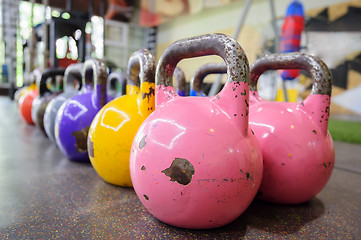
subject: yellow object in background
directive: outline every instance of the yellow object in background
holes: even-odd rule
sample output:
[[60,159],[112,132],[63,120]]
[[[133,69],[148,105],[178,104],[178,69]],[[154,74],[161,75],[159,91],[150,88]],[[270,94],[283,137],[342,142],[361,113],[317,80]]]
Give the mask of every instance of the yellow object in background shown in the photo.
[[[287,91],[288,102],[298,102],[299,96],[299,92],[297,88],[288,88]],[[284,94],[284,92],[282,88],[279,88],[277,92],[276,99],[276,101],[283,102],[285,101]]]
[[31,85],[24,87],[19,88],[16,92],[14,98],[14,99],[17,104],[19,100],[24,94],[37,88],[36,84],[31,84]]

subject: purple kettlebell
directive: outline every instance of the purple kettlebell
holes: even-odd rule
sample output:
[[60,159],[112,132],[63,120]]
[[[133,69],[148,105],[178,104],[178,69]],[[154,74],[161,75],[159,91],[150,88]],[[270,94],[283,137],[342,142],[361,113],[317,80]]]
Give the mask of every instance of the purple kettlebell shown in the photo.
[[86,162],[90,161],[88,156],[87,147],[87,137],[90,124],[97,113],[112,97],[107,94],[107,72],[106,65],[101,60],[95,59],[90,59],[84,63],[82,75],[82,87],[80,90],[79,94],[71,98],[64,102],[57,113],[55,125],[55,136],[58,147],[67,158],[73,161]]

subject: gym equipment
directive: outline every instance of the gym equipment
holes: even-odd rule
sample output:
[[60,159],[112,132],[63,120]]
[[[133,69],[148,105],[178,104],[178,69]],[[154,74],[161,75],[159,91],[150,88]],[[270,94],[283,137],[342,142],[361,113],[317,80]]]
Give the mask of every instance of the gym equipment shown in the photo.
[[184,73],[179,67],[176,67],[174,71],[173,75],[175,79],[175,88],[179,96],[186,96],[186,82],[185,78]]
[[192,78],[190,84],[190,96],[207,96],[202,92],[202,87],[203,81],[206,76],[210,74],[223,74],[227,73],[227,66],[223,63],[209,63],[200,67],[196,72]]
[[[229,223],[238,218],[254,199],[261,181],[263,169],[261,149],[256,139],[248,125],[249,67],[247,58],[243,50],[235,40],[223,34],[210,34],[177,41],[168,47],[160,58],[156,73],[156,110],[143,122],[134,139],[130,159],[130,169],[133,186],[140,200],[150,213],[163,222],[179,227],[200,229],[220,227]],[[227,66],[227,82],[222,91],[213,97],[179,97],[172,85],[172,75],[177,64],[181,59],[202,56],[216,54],[223,58]]]
[[[78,94],[78,91],[81,87],[81,78],[82,80],[81,74],[83,66],[83,63],[76,63],[68,66],[65,71],[63,81],[63,92],[58,95],[49,102],[46,108],[44,116],[44,128],[47,135],[51,141],[56,142],[54,129],[56,116],[58,111],[60,107],[65,101]],[[74,78],[72,80],[77,79],[77,81],[72,81],[72,83],[68,85],[70,76]],[[78,85],[78,89],[74,89],[74,85]]]
[[66,69],[62,68],[49,68],[44,70],[41,76],[40,82],[39,85],[39,96],[34,99],[32,106],[32,118],[34,122],[40,129],[45,135],[46,133],[44,127],[44,121],[43,121],[46,108],[50,101],[55,97],[61,92],[59,88],[58,91],[54,91],[54,92],[49,89],[47,85],[47,80],[52,77],[59,76],[63,76]]
[[112,97],[107,95],[106,81],[108,76],[107,74],[106,65],[101,60],[95,59],[91,59],[84,62],[83,71],[82,87],[77,95],[69,99],[61,105],[57,113],[55,124],[55,137],[58,147],[69,160],[83,162],[88,162],[89,160],[87,149],[87,137],[90,124],[97,113]]
[[107,84],[108,84],[107,89],[108,90],[108,94],[114,98],[116,98],[125,94],[126,94],[126,75],[121,72],[111,72],[108,77]]
[[[261,146],[264,160],[264,170],[262,182],[257,196],[261,199],[266,201],[283,204],[296,204],[308,201],[321,191],[328,181],[334,167],[335,156],[333,142],[327,129],[330,109],[332,78],[330,71],[322,60],[314,56],[298,53],[282,53],[269,55],[257,60],[251,67],[250,90],[250,124]],[[264,101],[257,92],[257,80],[262,73],[268,70],[277,70],[280,69],[302,69],[308,71],[314,80],[311,93],[304,101],[297,103]]]
[[127,187],[132,186],[129,170],[129,157],[132,143],[135,135],[140,125],[154,109],[154,95],[155,85],[154,81],[155,73],[155,61],[153,56],[148,50],[144,49],[136,52],[132,54],[129,60],[127,74],[129,78],[127,85],[136,85],[139,77],[140,83],[140,91],[131,91],[126,94],[111,101],[101,109],[94,119],[89,129],[88,142],[88,149],[90,161],[96,171],[106,182],[120,186]]

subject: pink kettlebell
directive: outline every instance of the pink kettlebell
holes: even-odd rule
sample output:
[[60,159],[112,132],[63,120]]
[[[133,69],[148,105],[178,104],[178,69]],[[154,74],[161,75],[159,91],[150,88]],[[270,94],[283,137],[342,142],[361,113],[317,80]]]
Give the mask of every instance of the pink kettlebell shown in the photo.
[[[266,56],[256,61],[251,68],[250,86],[251,90],[250,97],[250,124],[261,146],[264,160],[264,169],[262,182],[259,191],[258,197],[265,201],[284,204],[298,204],[309,200],[322,190],[330,178],[334,165],[335,157],[333,141],[327,129],[329,116],[332,81],[331,73],[324,62],[318,58],[310,55],[298,53],[280,53]],[[307,71],[311,74],[313,81],[311,94],[303,101],[298,103],[265,101],[257,93],[257,82],[260,75],[267,70],[276,70],[278,69],[302,69]]]
[[[130,157],[130,169],[133,186],[139,198],[148,211],[161,221],[174,226],[185,228],[203,229],[219,227],[227,224],[238,218],[250,204],[257,193],[262,176],[263,167],[261,151],[259,145],[248,124],[249,78],[249,67],[247,58],[243,50],[235,40],[223,34],[210,34],[177,41],[169,46],[160,58],[156,72],[156,109],[143,123],[135,136]],[[172,83],[172,76],[177,63],[183,59],[203,56],[212,54],[221,56],[227,65],[227,71],[228,79],[222,91],[214,97],[181,97],[176,93]]]

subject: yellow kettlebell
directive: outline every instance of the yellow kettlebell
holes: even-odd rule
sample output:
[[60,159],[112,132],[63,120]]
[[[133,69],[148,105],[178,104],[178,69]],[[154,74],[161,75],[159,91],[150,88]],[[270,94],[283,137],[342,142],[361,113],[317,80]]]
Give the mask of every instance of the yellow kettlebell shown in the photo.
[[[128,78],[126,90],[126,94],[111,101],[100,110],[94,119],[90,127],[88,135],[88,151],[91,163],[98,174],[107,182],[119,186],[128,187],[132,186],[129,167],[129,159],[131,147],[135,134],[142,123],[155,108],[155,61],[153,56],[148,50],[144,49],[133,53],[129,59],[127,72]],[[140,89],[134,87],[138,78],[140,83]]]

